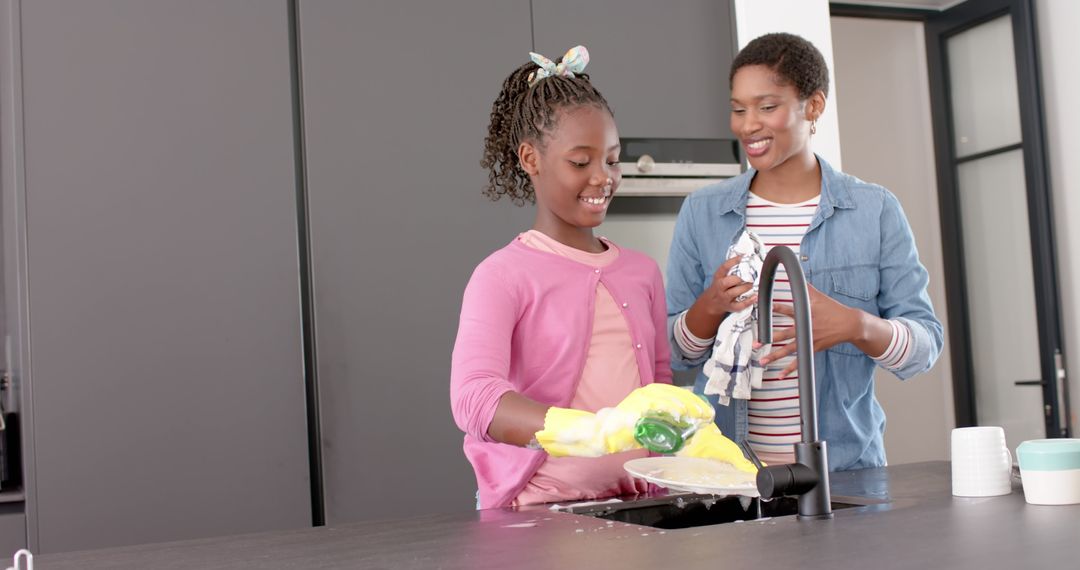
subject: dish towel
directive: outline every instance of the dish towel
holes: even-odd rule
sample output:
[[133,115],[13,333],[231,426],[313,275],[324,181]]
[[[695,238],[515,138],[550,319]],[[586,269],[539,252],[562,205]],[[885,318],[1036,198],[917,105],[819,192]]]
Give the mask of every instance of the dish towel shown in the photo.
[[[719,325],[711,357],[704,363],[703,372],[709,378],[703,392],[708,395],[717,395],[721,404],[727,406],[732,398],[750,400],[752,388],[761,388],[764,368],[758,360],[770,350],[770,344],[754,350],[753,345],[757,336],[757,309],[756,305],[728,315]],[[759,276],[765,254],[760,237],[745,229],[734,245],[729,248],[727,257],[740,256],[741,260],[729,273],[753,284],[752,289],[738,298],[742,300],[757,293]]]

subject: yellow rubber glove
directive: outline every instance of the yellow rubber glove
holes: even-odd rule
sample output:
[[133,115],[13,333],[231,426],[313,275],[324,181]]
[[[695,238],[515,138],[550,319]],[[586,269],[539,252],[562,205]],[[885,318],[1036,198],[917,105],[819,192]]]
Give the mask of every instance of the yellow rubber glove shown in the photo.
[[544,429],[536,433],[535,437],[540,446],[552,456],[597,457],[603,455],[625,451],[642,447],[634,440],[634,426],[639,416],[613,408],[604,408],[595,413],[572,409],[552,407],[546,412]]
[[536,433],[536,441],[552,456],[576,456],[593,457],[642,447],[634,438],[635,423],[643,416],[660,413],[665,414],[680,422],[697,425],[711,424],[714,413],[712,406],[703,399],[686,389],[667,384],[654,383],[634,390],[614,408],[603,408],[595,414],[579,410],[551,407],[546,414],[544,429]]
[[713,422],[715,411],[711,404],[701,397],[687,389],[669,384],[659,383],[653,383],[634,390],[621,403],[616,406],[617,409],[635,414],[639,417],[652,413],[664,413],[670,415],[675,421],[684,423],[702,425]]
[[691,437],[687,443],[676,455],[712,459],[730,463],[738,469],[750,473],[756,473],[757,469],[754,464],[747,460],[739,446],[721,433],[719,429],[713,422],[706,426],[701,428]]

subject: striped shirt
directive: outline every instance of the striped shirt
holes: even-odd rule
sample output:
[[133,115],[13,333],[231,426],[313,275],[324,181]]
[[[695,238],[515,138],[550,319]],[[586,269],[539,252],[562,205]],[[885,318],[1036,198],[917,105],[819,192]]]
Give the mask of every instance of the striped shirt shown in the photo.
[[[780,372],[794,361],[795,354],[767,364],[760,389],[753,389],[748,407],[748,441],[764,462],[777,464],[794,462],[793,444],[801,441],[798,378],[797,370],[784,377]],[[766,253],[776,246],[785,245],[799,256],[801,242],[817,210],[820,196],[795,204],[781,204],[769,201],[751,192],[748,198],[746,220],[747,228],[761,238]],[[894,332],[890,343],[882,355],[873,358],[878,364],[888,369],[898,369],[906,362],[909,352],[911,333],[907,326],[898,321],[888,320]],[[701,357],[713,347],[715,339],[701,339],[691,333],[685,323],[685,311],[676,320],[675,339],[683,353],[689,358]],[[775,275],[773,290],[773,303],[793,304],[789,281],[784,267],[780,264]],[[790,317],[773,312],[773,329],[793,328],[793,321]],[[795,341],[791,340],[781,343],[774,343],[773,350]]]
[[[793,444],[801,440],[798,380],[797,371],[783,377],[780,372],[795,360],[795,355],[790,355],[767,364],[762,379],[762,388],[752,390],[748,410],[748,442],[765,463],[789,463],[794,461]],[[802,240],[817,210],[820,195],[804,202],[793,204],[780,204],[768,201],[751,192],[747,204],[747,229],[760,237],[766,254],[774,247],[781,245],[788,246],[798,257]],[[784,265],[779,265],[775,274],[773,290],[773,302],[789,305],[793,303],[790,285]],[[793,318],[773,312],[773,330],[793,328]],[[773,351],[795,341],[794,340],[772,344]]]

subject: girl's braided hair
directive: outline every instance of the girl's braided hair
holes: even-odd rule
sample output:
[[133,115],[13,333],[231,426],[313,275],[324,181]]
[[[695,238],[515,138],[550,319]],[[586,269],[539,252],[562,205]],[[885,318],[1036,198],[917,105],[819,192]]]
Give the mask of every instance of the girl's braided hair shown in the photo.
[[488,183],[483,193],[494,201],[505,195],[518,205],[523,205],[527,201],[535,203],[534,189],[528,175],[519,167],[518,148],[522,141],[530,141],[543,151],[545,137],[557,125],[559,110],[586,105],[592,105],[612,113],[607,101],[591,83],[587,74],[579,73],[572,77],[552,76],[541,79],[529,86],[528,75],[540,68],[536,63],[528,62],[518,68],[505,79],[500,93],[493,104],[481,163],[482,167],[489,170]]

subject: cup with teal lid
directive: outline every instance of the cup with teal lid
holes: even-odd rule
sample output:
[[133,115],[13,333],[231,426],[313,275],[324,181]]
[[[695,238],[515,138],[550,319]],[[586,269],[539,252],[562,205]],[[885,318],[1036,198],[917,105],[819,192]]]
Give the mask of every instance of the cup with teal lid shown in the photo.
[[1080,439],[1059,438],[1023,441],[1017,448],[1017,453],[1025,499],[1029,504],[1048,505],[1059,505],[1080,504]]

